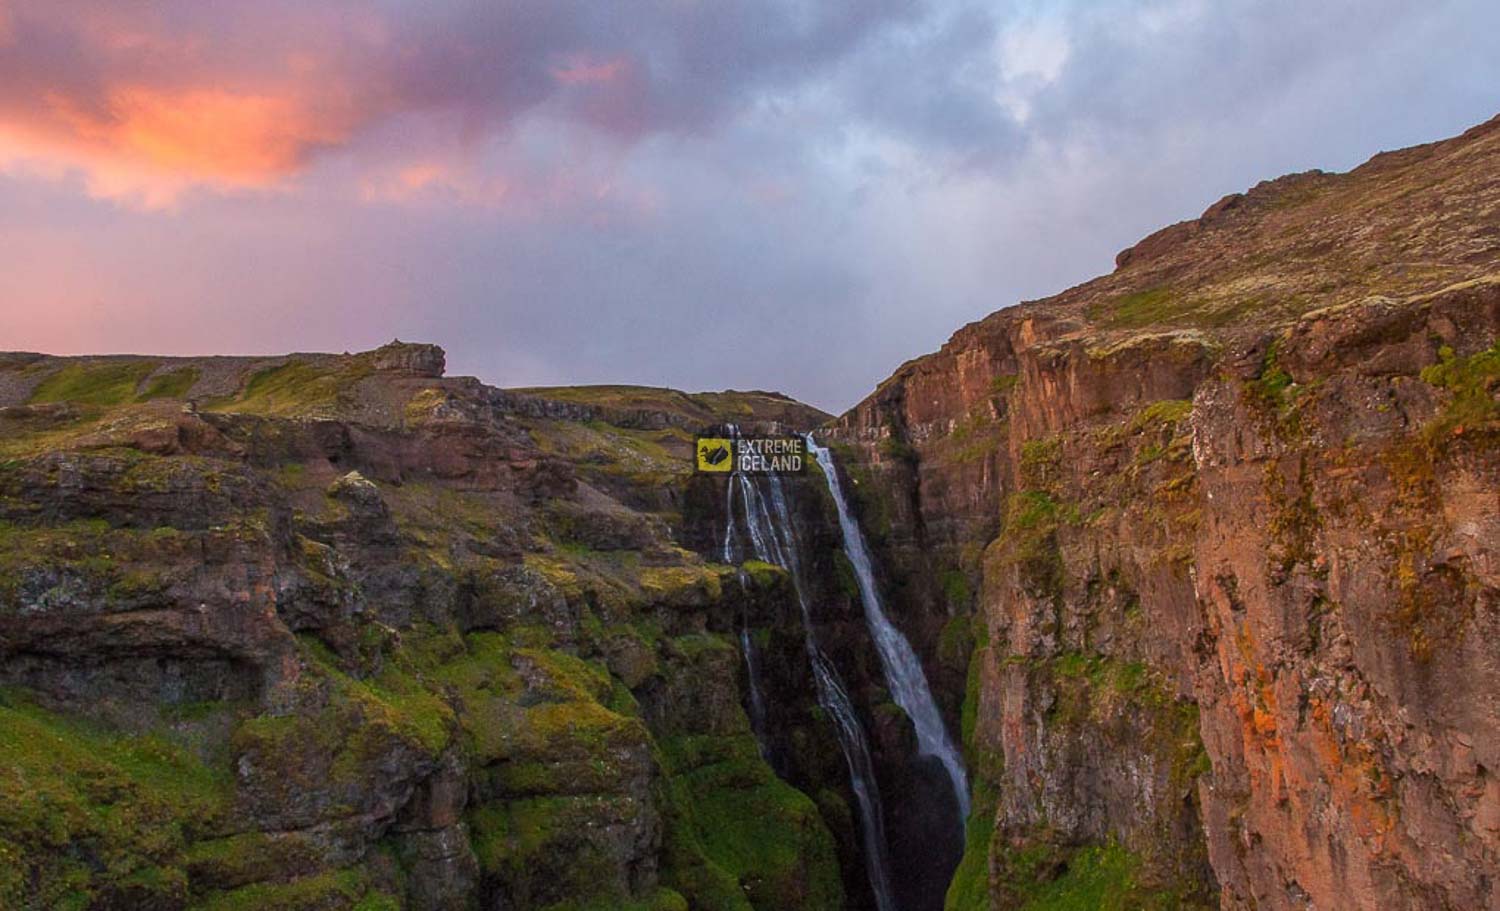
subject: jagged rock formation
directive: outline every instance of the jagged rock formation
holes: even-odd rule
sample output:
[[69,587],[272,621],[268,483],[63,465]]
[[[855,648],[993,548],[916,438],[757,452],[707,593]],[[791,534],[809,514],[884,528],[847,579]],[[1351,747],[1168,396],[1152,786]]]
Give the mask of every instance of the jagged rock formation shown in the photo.
[[950,909],[1092,906],[1291,909],[1500,908],[1500,403],[1500,119],[1451,140],[1381,156],[1348,174],[1298,174],[1219,201],[1199,219],[1160,231],[1120,255],[1116,272],[1051,298],[1002,311],[957,332],[939,353],[909,363],[839,422],[836,435],[861,491],[864,519],[888,565],[896,609],[946,681],[977,780],[965,862],[949,894]]
[[[742,617],[772,632],[797,615],[785,574],[717,566],[674,541],[689,484],[694,423],[711,420],[823,422],[828,416],[769,393],[680,394],[661,390],[549,391],[516,394],[442,376],[443,352],[433,346],[396,343],[366,354],[202,359],[0,357],[0,908],[715,909],[844,908],[842,865],[825,816],[848,816],[836,777],[807,795],[779,779],[761,757],[745,716],[734,632]],[[782,718],[788,732],[817,721]]]

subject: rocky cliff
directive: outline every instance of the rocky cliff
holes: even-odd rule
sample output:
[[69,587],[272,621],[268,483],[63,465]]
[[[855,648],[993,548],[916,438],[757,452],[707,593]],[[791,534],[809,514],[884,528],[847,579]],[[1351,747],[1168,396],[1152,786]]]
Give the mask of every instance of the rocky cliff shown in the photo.
[[960,330],[938,353],[907,363],[835,428],[903,620],[948,694],[977,783],[964,862],[948,894],[949,909],[1064,907],[1280,909],[1500,908],[1500,294],[1500,119],[1448,141],[1379,156],[1348,174],[1305,173],[1261,184],[1120,253],[1115,272],[1046,300],[1011,307]]
[[748,621],[771,637],[798,616],[784,572],[717,565],[678,543],[692,472],[693,427],[722,421],[818,424],[828,416],[771,393],[685,395],[665,390],[611,388],[506,392],[443,374],[443,353],[436,347],[396,343],[369,353],[272,358],[0,357],[0,908],[37,908],[773,909],[845,907],[847,801],[828,742],[798,699],[787,697],[779,729],[798,743],[800,791],[772,773],[748,724],[735,630]]
[[[1113,274],[963,327],[940,352],[909,363],[838,421],[772,392],[693,394],[631,386],[501,390],[445,374],[441,349],[397,342],[371,352],[255,358],[56,357],[0,353],[0,908],[758,911],[873,907],[858,808],[832,719],[814,697],[808,626],[841,679],[870,747],[902,909],[953,908],[1498,909],[1500,894],[1500,120],[1448,141],[1378,157],[1349,174],[1296,174],[1230,197],[1121,253]],[[888,691],[819,469],[785,483],[802,572],[751,560],[723,565],[724,537],[736,529],[725,479],[692,473],[693,434],[733,422],[747,430],[824,428],[854,499],[889,612],[914,645],[966,752],[975,806],[958,846],[951,795]]]

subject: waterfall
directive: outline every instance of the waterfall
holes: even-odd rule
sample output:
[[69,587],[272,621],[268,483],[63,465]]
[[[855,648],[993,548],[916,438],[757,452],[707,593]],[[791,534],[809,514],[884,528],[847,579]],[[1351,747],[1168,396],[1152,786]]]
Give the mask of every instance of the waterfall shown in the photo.
[[864,537],[845,500],[831,453],[827,448],[818,446],[811,435],[806,434],[807,445],[822,468],[829,491],[835,503],[848,557],[854,569],[868,625],[877,648],[887,685],[895,701],[913,721],[920,754],[937,757],[949,776],[960,810],[960,826],[967,819],[970,809],[967,779],[962,760],[943,723],[920,662],[907,639],[886,617],[876,584]]
[[[751,726],[762,757],[769,761],[771,756],[767,734],[767,713],[754,646],[749,627],[748,618],[742,613],[739,619],[739,638],[746,669]],[[734,502],[734,496],[737,486],[731,476],[731,481],[726,487],[725,515],[726,519],[722,549],[722,562],[731,565],[736,564]],[[727,424],[727,431],[733,440],[738,437],[738,427],[734,424]],[[743,571],[739,577],[741,587],[745,587],[745,579]]]
[[[729,478],[727,501],[729,508],[723,551],[725,560],[732,563],[735,557],[736,525],[733,510],[736,490],[742,499],[746,532],[750,542],[750,556],[782,567],[791,575],[802,617],[806,648],[814,678],[816,701],[832,721],[850,776],[851,789],[856,799],[867,870],[878,911],[898,911],[890,878],[883,813],[868,740],[848,693],[831,662],[817,643],[801,578],[795,533],[779,476],[768,475],[765,482],[770,492],[770,506],[753,480],[737,470]],[[757,697],[752,644],[742,625],[741,639],[751,677],[752,711]],[[732,424],[729,429],[733,436],[738,431]]]
[[747,624],[742,621],[739,633],[740,642],[746,665],[752,729],[758,743],[763,758],[770,759],[766,730],[767,713],[763,692],[760,684],[759,671],[755,655],[755,647]]

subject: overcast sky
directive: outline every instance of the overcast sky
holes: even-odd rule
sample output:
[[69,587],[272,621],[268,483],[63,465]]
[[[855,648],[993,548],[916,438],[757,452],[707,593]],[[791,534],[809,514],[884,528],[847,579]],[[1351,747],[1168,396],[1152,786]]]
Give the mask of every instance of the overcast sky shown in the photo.
[[294,0],[0,0],[0,348],[56,352],[249,353],[370,348],[395,337],[443,344],[451,370],[503,385],[630,382],[694,389],[777,388],[834,412],[851,405],[904,360],[934,349],[961,324],[1022,299],[1044,296],[1110,269],[1114,253],[1159,226],[1197,214],[1217,197],[1291,170],[1349,168],[1376,152],[1451,135],[1500,113],[1500,5],[1492,0],[1201,0],[975,3],[910,0],[537,0],[533,2]]

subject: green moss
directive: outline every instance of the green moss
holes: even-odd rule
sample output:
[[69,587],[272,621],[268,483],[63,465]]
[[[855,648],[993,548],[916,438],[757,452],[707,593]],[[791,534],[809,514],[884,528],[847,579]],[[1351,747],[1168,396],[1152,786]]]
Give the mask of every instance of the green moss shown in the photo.
[[260,832],[251,832],[197,842],[190,846],[185,855],[187,873],[196,891],[227,889],[241,884],[289,878],[299,872],[315,868],[319,862],[318,852],[305,840],[295,837],[279,837]]
[[1475,438],[1481,435],[1495,435],[1500,429],[1500,405],[1497,401],[1496,390],[1500,380],[1500,341],[1489,348],[1464,358],[1455,357],[1451,347],[1440,353],[1440,363],[1424,369],[1421,374],[1423,380],[1451,393],[1442,411],[1424,430],[1427,439],[1436,442],[1462,437]]
[[393,663],[371,679],[359,679],[340,669],[330,655],[316,641],[301,637],[303,671],[298,686],[318,708],[286,716],[264,715],[239,721],[230,738],[230,748],[236,756],[254,755],[264,785],[277,791],[275,798],[290,801],[301,791],[314,788],[340,793],[361,789],[374,768],[389,760],[393,753],[434,758],[451,742],[455,714],[443,699]]
[[965,696],[961,709],[961,739],[965,749],[974,750],[974,739],[977,728],[979,703],[981,692],[983,658],[986,650],[983,646],[977,646],[970,659],[967,671]]
[[535,907],[565,896],[586,907],[595,902],[625,904],[630,898],[619,885],[619,860],[610,850],[608,828],[635,825],[646,808],[642,803],[626,795],[604,794],[594,795],[534,797],[481,805],[468,813],[471,843],[483,873],[504,883],[508,894],[520,907]]
[[1267,348],[1258,376],[1246,385],[1252,400],[1274,419],[1276,432],[1283,437],[1293,437],[1299,429],[1298,416],[1296,406],[1299,389],[1292,376],[1279,364],[1279,352],[1281,340],[1277,339]]
[[455,723],[454,713],[448,703],[428,686],[410,664],[397,661],[386,662],[378,674],[366,679],[357,679],[341,670],[325,645],[309,636],[300,636],[303,651],[334,683],[341,696],[360,713],[364,724],[383,727],[431,754],[440,753],[449,744]]
[[844,905],[833,839],[811,798],[777,778],[762,759],[752,736],[695,736],[669,738],[660,743],[664,764],[673,774],[671,792],[674,806],[670,819],[668,881],[694,901],[694,908],[742,908],[745,897],[756,911],[787,908],[836,909]]
[[230,781],[181,749],[157,738],[122,735],[32,706],[16,693],[0,695],[0,872],[0,907],[43,907],[144,906],[181,901],[186,892],[183,852],[188,843],[221,821],[229,803]]
[[949,569],[942,573],[940,580],[941,585],[950,610],[959,611],[966,611],[972,598],[966,575],[961,570]]
[[157,368],[156,361],[132,361],[111,363],[75,363],[65,366],[41,382],[34,390],[29,399],[30,403],[41,403],[67,401],[88,405],[109,406],[121,404],[135,397],[137,387],[144,378]]
[[840,591],[851,600],[858,604],[861,596],[858,581],[854,567],[843,550],[839,549],[833,552],[831,557],[835,574],[835,580]]
[[963,613],[951,617],[944,625],[939,637],[938,650],[939,660],[946,666],[957,669],[964,669],[974,649],[973,621],[968,613]]
[[193,907],[195,911],[258,911],[271,908],[287,911],[382,911],[401,907],[395,898],[372,890],[366,876],[357,870],[340,870],[306,877],[287,883],[258,883],[209,896]]
[[997,552],[1004,562],[1015,566],[1020,570],[1023,583],[1037,596],[1060,597],[1064,581],[1064,566],[1057,542],[1057,531],[1064,525],[1075,525],[1081,520],[1076,506],[1058,500],[1044,490],[1024,490],[1007,497],[1006,514]]
[[1114,301],[1106,317],[1106,324],[1116,327],[1141,327],[1175,315],[1179,308],[1176,295],[1167,288],[1154,288],[1121,296]]
[[1008,393],[1018,386],[1021,378],[1015,374],[1002,374],[996,376],[991,380],[990,387],[991,392],[996,395],[1002,395]]
[[1188,417],[1192,410],[1192,401],[1183,399],[1155,401],[1143,407],[1133,416],[1130,426],[1131,432],[1139,432],[1155,426],[1166,425],[1176,425]]
[[992,906],[989,874],[990,858],[993,849],[997,798],[993,788],[987,783],[977,781],[970,815],[965,824],[965,845],[963,854],[946,894],[944,906],[945,911],[988,911]]
[[635,900],[615,898],[593,898],[580,901],[567,901],[546,906],[545,911],[689,911],[690,907],[687,899],[673,889],[659,888],[646,898]]
[[1063,454],[1063,439],[1059,435],[1045,438],[1028,440],[1021,447],[1019,466],[1020,478],[1025,487],[1050,490],[1060,481],[1061,465]]
[[191,367],[183,367],[155,376],[138,397],[138,401],[144,402],[162,398],[184,398],[199,378],[199,369]]
[[252,375],[239,395],[213,403],[214,410],[276,416],[303,413],[333,404],[342,390],[363,376],[363,372],[357,369],[337,372],[301,361],[265,368]]
[[639,585],[648,598],[670,604],[704,603],[718,601],[722,594],[722,582],[719,570],[712,567],[698,566],[645,567],[640,571]]
[[1068,859],[1066,871],[1056,879],[1049,882],[1023,884],[1023,892],[1026,896],[1024,911],[1105,911],[1109,909],[1141,908],[1139,903],[1126,904],[1127,900],[1135,898],[1133,877],[1137,862],[1116,844],[1103,847],[1089,847],[1076,852]]
[[759,589],[769,589],[787,577],[787,572],[783,568],[757,560],[747,560],[741,565],[741,569],[748,575]]
[[1006,529],[1022,532],[1044,531],[1056,527],[1061,511],[1062,505],[1046,492],[1031,490],[1014,494],[1008,501]]
[[1002,904],[1025,911],[1180,911],[1209,908],[1196,894],[1147,884],[1140,875],[1144,864],[1141,858],[1114,841],[1072,849],[1054,845],[1045,836],[1020,846],[1001,851],[996,858]]
[[1309,474],[1312,469],[1305,455],[1298,460],[1296,480],[1289,484],[1275,461],[1267,461],[1264,474],[1264,487],[1267,501],[1272,511],[1266,530],[1273,546],[1268,549],[1268,558],[1284,575],[1297,564],[1311,565],[1317,557],[1317,537],[1322,527],[1322,521],[1313,496],[1315,486]]
[[1157,287],[1119,296],[1111,301],[1092,306],[1089,311],[1090,318],[1111,329],[1135,329],[1158,326],[1217,328],[1233,324],[1248,314],[1265,307],[1265,301],[1255,297],[1243,297],[1215,300],[1192,297],[1168,287]]
[[919,459],[919,454],[898,430],[889,427],[888,434],[879,442],[878,451],[882,457],[907,466],[915,466]]
[[[0,521],[0,613],[21,608],[21,581],[31,570],[44,571],[60,593],[72,598],[87,597],[107,606],[126,601],[138,603],[166,590],[171,584],[171,574],[155,567],[179,557],[187,542],[163,533],[133,529],[112,529],[103,520],[81,520],[48,527],[30,527]],[[31,592],[31,597],[47,598],[52,592]]]

